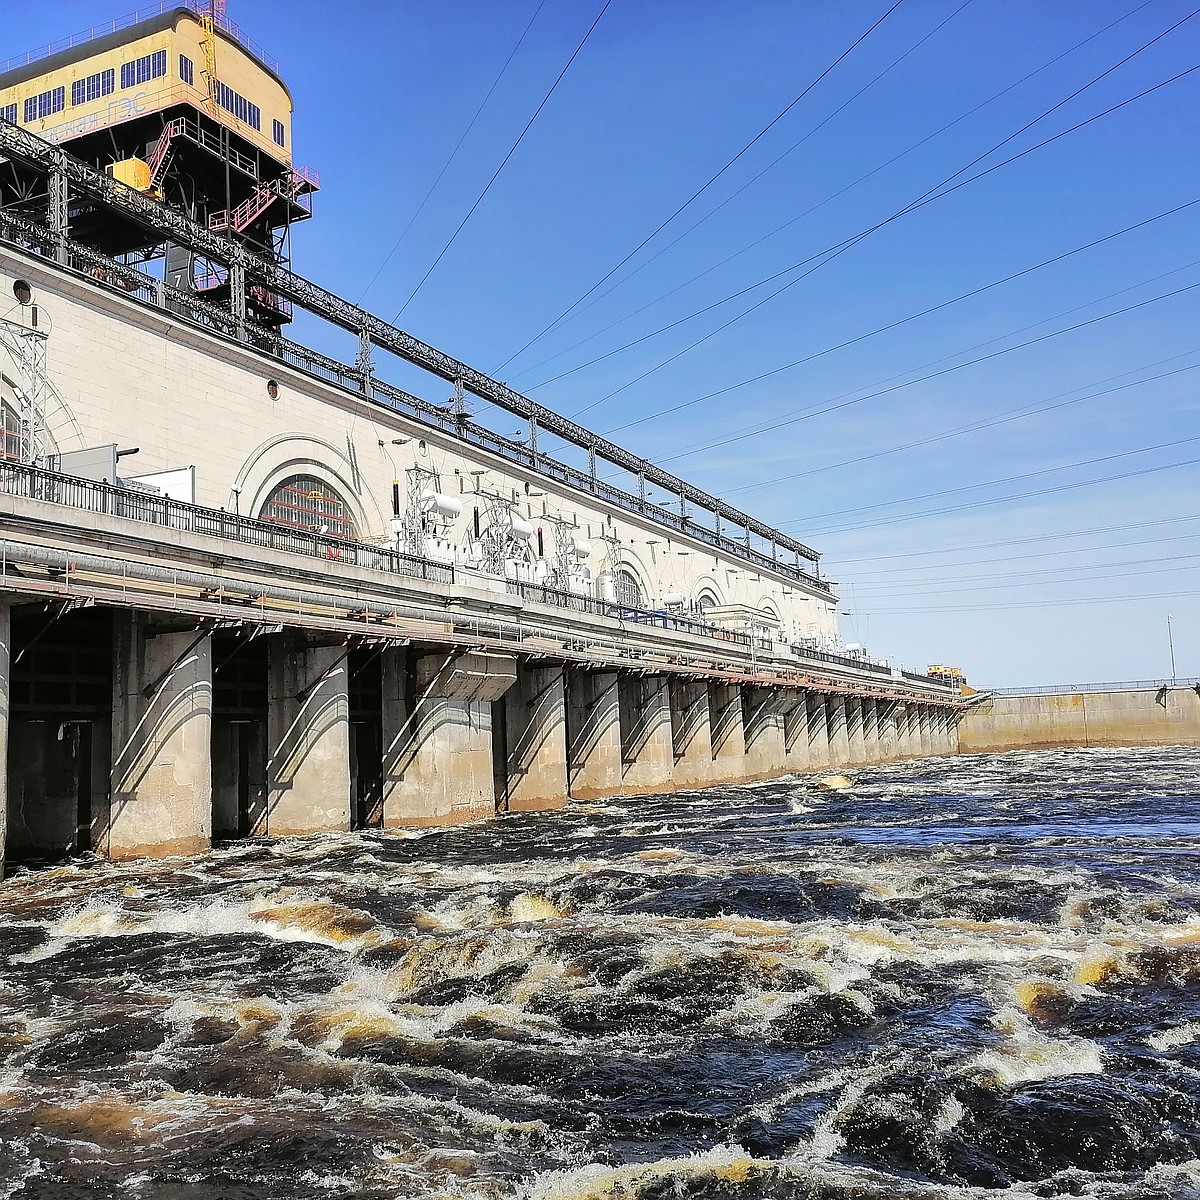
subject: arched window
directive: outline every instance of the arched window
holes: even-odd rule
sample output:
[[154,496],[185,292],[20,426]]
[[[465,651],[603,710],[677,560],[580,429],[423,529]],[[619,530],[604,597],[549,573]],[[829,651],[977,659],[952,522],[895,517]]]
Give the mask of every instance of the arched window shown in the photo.
[[697,608],[702,612],[704,612],[711,608],[719,607],[720,603],[718,598],[710,588],[703,588],[696,599]]
[[323,532],[332,537],[355,540],[358,534],[348,507],[338,494],[325,483],[311,476],[297,475],[281,483],[271,492],[260,513],[261,519],[314,532]]
[[636,577],[629,571],[625,569],[618,569],[614,579],[617,602],[624,607],[639,608],[644,606],[644,599],[641,587]]

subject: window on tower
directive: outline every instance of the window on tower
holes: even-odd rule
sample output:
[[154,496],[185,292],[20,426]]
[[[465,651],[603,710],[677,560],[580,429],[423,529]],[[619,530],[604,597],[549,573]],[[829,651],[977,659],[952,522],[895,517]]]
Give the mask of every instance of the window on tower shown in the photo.
[[273,139],[276,144],[281,147],[286,147],[286,137],[284,123],[276,119],[273,122]]
[[127,88],[167,75],[167,54],[165,50],[161,50],[121,65],[121,88]]
[[184,55],[179,55],[179,71],[180,79],[186,84],[190,86],[194,86],[194,66],[192,60]]
[[114,69],[108,69],[72,82],[72,105],[79,105],[91,102],[113,93],[115,89],[115,73]]

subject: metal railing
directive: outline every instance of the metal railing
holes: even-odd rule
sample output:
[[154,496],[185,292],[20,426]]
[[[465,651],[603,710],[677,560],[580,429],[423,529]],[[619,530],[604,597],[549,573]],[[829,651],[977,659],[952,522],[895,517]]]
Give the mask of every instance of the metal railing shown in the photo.
[[94,514],[114,516],[174,530],[231,540],[261,548],[318,558],[340,566],[358,566],[413,578],[453,584],[453,567],[368,543],[337,538],[309,530],[194,505],[131,488],[89,480],[10,461],[0,462],[0,493],[67,506]]
[[[160,3],[142,8],[128,15],[100,24],[11,58],[0,64],[0,74],[24,65],[28,65],[63,51],[84,45],[100,37],[126,29],[154,16],[165,14],[183,6],[199,16],[199,4],[185,0],[181,3],[176,0],[160,0]],[[240,27],[226,17],[217,17],[214,24],[250,53],[276,75],[280,74],[280,63],[265,52],[259,44],[245,34]]]
[[1200,686],[1200,677],[1179,677],[1175,678],[1126,681],[1112,681],[1092,683],[1079,683],[1009,688],[986,689],[986,696],[1010,697],[1108,692],[1121,691],[1144,691],[1179,688],[1195,689]]

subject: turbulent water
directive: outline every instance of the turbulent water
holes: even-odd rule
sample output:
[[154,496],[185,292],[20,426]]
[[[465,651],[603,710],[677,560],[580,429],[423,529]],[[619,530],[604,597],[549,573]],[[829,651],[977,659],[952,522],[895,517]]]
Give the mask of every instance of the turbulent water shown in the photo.
[[922,761],[858,771],[852,789],[826,792],[805,779],[650,799],[629,799],[453,830],[240,843],[199,858],[122,867],[90,862],[19,874],[0,888],[0,1054],[0,1197],[160,1200],[301,1200],[308,1197],[781,1198],[1168,1197],[1200,1197],[1200,750],[1033,752]]

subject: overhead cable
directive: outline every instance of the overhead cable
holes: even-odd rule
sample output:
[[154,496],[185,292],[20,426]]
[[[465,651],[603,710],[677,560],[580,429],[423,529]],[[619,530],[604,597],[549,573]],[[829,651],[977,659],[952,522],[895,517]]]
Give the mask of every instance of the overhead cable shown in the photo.
[[412,290],[391,321],[397,321],[431,275],[479,206],[547,104],[611,4],[613,0],[605,0],[604,5],[530,118],[477,198],[416,286]]
[[540,0],[533,14],[454,147],[414,212],[356,301],[360,305],[393,257],[446,174],[507,71],[545,5],[546,0]]
[[[724,266],[805,218],[905,157],[1070,55],[1151,4],[1155,0],[1144,0],[1141,4],[1054,57],[895,155],[767,233],[762,235],[694,276],[585,338],[516,373],[514,379],[523,376],[608,332]],[[532,391],[589,366],[596,360],[590,360],[566,372],[528,387],[526,391]],[[698,222],[685,231],[684,236],[698,226]],[[615,284],[602,295],[606,295],[620,284]],[[632,277],[632,271],[620,283]],[[957,15],[959,8],[948,20]]]
[[598,281],[531,339],[496,367],[492,373],[498,372],[559,324],[703,194],[730,169],[872,33],[899,7],[903,0],[895,0],[880,18],[810,82],[764,127],[699,188]]
[[[962,173],[1096,83],[1186,21],[1200,13],[1200,8],[1190,14],[1051,108],[905,206],[875,224],[812,256],[708,305],[621,348],[626,349],[776,281],[808,265],[807,270],[637,376],[575,411],[572,416],[577,417],[599,406],[690,352],[806,279],[879,230],[925,207],[1154,93],[1200,70],[1199,64],[1178,73],[1058,133],[976,173],[952,183]],[[709,394],[650,412],[606,432],[615,433],[682,410],[788,368],[784,366]]]

